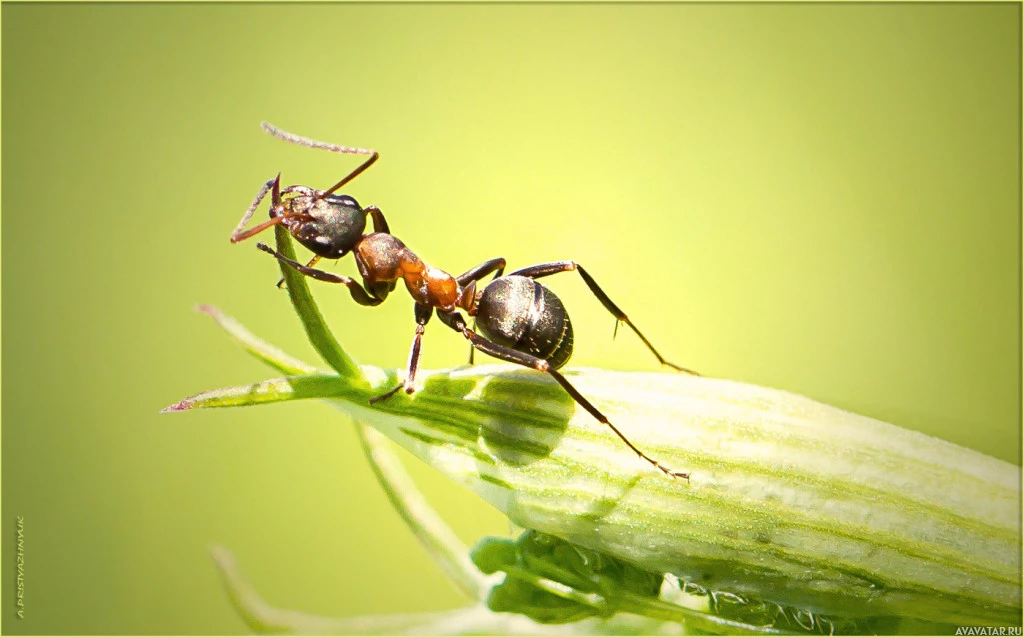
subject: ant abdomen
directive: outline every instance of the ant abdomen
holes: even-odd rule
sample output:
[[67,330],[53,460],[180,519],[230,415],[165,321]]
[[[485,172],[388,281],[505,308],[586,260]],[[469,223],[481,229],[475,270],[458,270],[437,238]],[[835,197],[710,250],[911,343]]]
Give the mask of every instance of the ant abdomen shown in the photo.
[[573,351],[573,330],[568,313],[561,301],[551,290],[530,278],[513,275],[509,275],[495,279],[485,287],[480,297],[476,312],[477,328],[485,337],[493,342],[547,361],[551,369],[559,369],[569,360]]

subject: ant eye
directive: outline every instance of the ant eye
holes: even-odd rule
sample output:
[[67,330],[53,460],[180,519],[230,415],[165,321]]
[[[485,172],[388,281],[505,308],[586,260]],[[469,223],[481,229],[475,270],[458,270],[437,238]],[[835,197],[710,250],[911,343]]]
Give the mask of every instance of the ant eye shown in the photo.
[[337,200],[340,204],[348,207],[359,208],[359,204],[353,197],[346,195],[338,195]]

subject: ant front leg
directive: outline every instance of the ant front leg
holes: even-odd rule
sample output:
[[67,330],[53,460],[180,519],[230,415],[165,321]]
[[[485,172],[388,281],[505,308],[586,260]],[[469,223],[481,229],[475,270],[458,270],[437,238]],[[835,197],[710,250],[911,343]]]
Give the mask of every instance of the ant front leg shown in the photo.
[[[494,279],[502,277],[506,263],[505,259],[501,258],[496,258],[485,262],[469,270],[456,278],[459,285],[464,288],[469,284],[474,284],[485,277],[492,272],[495,272]],[[474,360],[475,348],[470,345],[468,365],[474,365]],[[475,284],[463,294],[475,297]],[[473,307],[474,299],[471,297],[463,307],[469,310]],[[471,329],[475,332],[476,322],[475,318]]]
[[632,443],[612,423],[561,374],[550,366],[548,361],[517,350],[496,344],[470,330],[462,316],[458,312],[446,313],[437,312],[441,321],[468,339],[473,347],[497,359],[529,368],[551,375],[575,401],[597,420],[608,427],[640,458],[672,478],[681,478],[689,480],[689,473],[674,471],[643,452]]
[[334,274],[302,265],[298,262],[288,258],[263,243],[258,243],[257,247],[261,250],[276,257],[280,261],[288,265],[302,274],[311,278],[327,282],[345,285],[349,290],[354,301],[363,306],[375,306],[381,304],[384,300],[372,296],[356,281],[350,277]]
[[[390,234],[388,226],[383,214],[377,206],[371,205],[366,208],[365,212],[371,216],[375,232]],[[292,186],[282,192],[285,194],[296,192],[310,196],[316,196],[316,191],[304,186]],[[323,258],[319,255],[316,255],[305,266],[307,269],[312,268]],[[285,278],[281,278],[276,284],[279,289],[284,287]]]
[[640,339],[661,364],[691,375],[700,376],[698,372],[682,367],[665,359],[624,313],[607,295],[583,267],[573,261],[560,261],[527,267],[511,273],[511,275],[537,279],[555,274],[574,270],[578,272],[590,290],[606,309],[617,319],[616,330],[619,322],[625,323]]
[[389,227],[381,210],[375,205],[369,205],[363,211],[369,214],[372,220],[374,231],[378,233],[383,233],[390,234]]
[[[311,269],[323,258],[319,255],[316,255],[304,266],[306,270],[307,269]],[[283,277],[277,282],[276,287],[280,289],[284,288],[285,279]]]
[[243,216],[230,237],[231,243],[237,243],[283,221],[283,216],[273,216],[269,221],[262,223],[247,231],[242,231],[265,196],[272,190],[272,209],[280,204],[280,172],[275,178],[267,181],[261,188],[256,197]]
[[388,399],[404,388],[406,394],[412,394],[415,390],[415,376],[418,369],[421,349],[422,338],[425,330],[425,326],[433,314],[433,307],[417,303],[414,308],[415,318],[417,326],[408,361],[406,378],[404,383],[393,388],[382,395],[371,398],[369,402],[373,404]]

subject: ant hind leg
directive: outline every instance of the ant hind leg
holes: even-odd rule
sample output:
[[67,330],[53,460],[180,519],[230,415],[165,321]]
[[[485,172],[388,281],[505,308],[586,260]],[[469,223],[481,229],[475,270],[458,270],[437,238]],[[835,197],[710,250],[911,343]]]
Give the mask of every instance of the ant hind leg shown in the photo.
[[692,375],[699,376],[698,372],[685,368],[665,359],[619,307],[612,301],[585,269],[574,261],[559,261],[532,266],[515,271],[511,275],[521,276],[536,279],[555,274],[574,270],[578,272],[592,293],[611,314],[617,319],[616,330],[619,322],[625,323],[641,340],[662,365],[666,365],[678,371]]
[[461,315],[457,312],[447,314],[439,313],[439,319],[460,333],[469,340],[473,347],[495,358],[546,373],[552,376],[574,400],[597,420],[608,427],[640,458],[672,478],[680,478],[689,480],[689,473],[672,470],[646,454],[638,448],[617,428],[561,374],[550,366],[546,360],[492,342],[470,330]]
[[[493,271],[495,273],[493,280],[502,277],[506,263],[505,258],[495,258],[481,264],[456,277],[457,281],[462,288],[471,282],[480,281]],[[469,351],[469,364],[473,365],[475,361],[475,348],[471,345]],[[476,320],[474,318],[472,327],[470,329],[475,333],[476,325]]]

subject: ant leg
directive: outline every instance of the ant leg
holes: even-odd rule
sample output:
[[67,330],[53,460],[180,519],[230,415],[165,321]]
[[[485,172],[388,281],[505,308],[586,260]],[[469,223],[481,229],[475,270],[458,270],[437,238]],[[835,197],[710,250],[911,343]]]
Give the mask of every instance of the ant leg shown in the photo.
[[473,347],[491,356],[501,360],[537,370],[551,375],[576,402],[601,423],[607,425],[625,444],[641,458],[670,477],[689,479],[689,473],[674,471],[647,455],[634,445],[588,400],[562,375],[550,366],[546,360],[506,347],[494,343],[471,331],[460,314],[456,312],[445,314],[439,312],[438,316],[446,324],[462,334],[469,340]]
[[[322,258],[320,255],[316,255],[306,264],[305,268],[310,269],[318,263]],[[283,289],[285,280],[283,276],[277,283],[276,285],[279,289]]]
[[[503,258],[495,258],[481,264],[456,277],[456,279],[460,286],[466,286],[468,283],[477,281],[485,277],[492,272],[495,272],[494,279],[501,277],[503,274],[506,262]],[[474,360],[475,349],[471,344],[469,352],[469,364],[473,366]],[[467,303],[471,308],[475,301],[475,299],[467,299]],[[471,329],[475,332],[476,322],[474,317],[473,325]],[[475,286],[472,293],[475,295]]]
[[280,261],[285,263],[305,276],[327,282],[343,284],[348,288],[352,297],[358,304],[366,306],[375,306],[381,304],[383,300],[372,296],[357,282],[352,278],[315,269],[303,265],[282,255],[265,244],[258,243],[257,247],[261,250],[276,257]]
[[381,210],[375,205],[370,205],[363,210],[370,215],[373,223],[374,232],[381,233],[390,234],[389,227]]
[[460,286],[464,286],[473,281],[478,281],[482,279],[492,272],[495,272],[495,278],[502,277],[506,262],[504,258],[494,258],[474,267],[455,278]]
[[269,180],[263,185],[255,198],[232,233],[230,239],[232,243],[237,243],[283,221],[283,216],[273,217],[269,221],[258,225],[248,231],[243,231],[244,226],[248,223],[258,206],[272,188],[272,206],[277,206],[280,202],[280,173],[273,179]]
[[267,122],[262,122],[261,126],[265,132],[284,141],[311,148],[326,150],[333,153],[370,155],[367,160],[333,186],[319,194],[321,198],[336,191],[370,167],[379,158],[379,154],[376,150],[354,147],[341,146],[297,135],[278,128]]
[[417,326],[408,361],[406,379],[403,383],[381,395],[373,397],[368,401],[372,404],[388,399],[404,388],[406,394],[412,394],[415,390],[415,376],[418,369],[421,349],[421,344],[426,324],[430,319],[433,313],[433,307],[417,303],[414,308]]
[[573,261],[561,261],[532,266],[515,271],[510,275],[515,275],[535,279],[563,272],[577,270],[590,290],[606,309],[619,321],[624,323],[630,327],[662,365],[666,365],[684,373],[699,376],[700,374],[692,370],[680,366],[665,359],[639,330],[626,315],[604,292],[584,268]]

